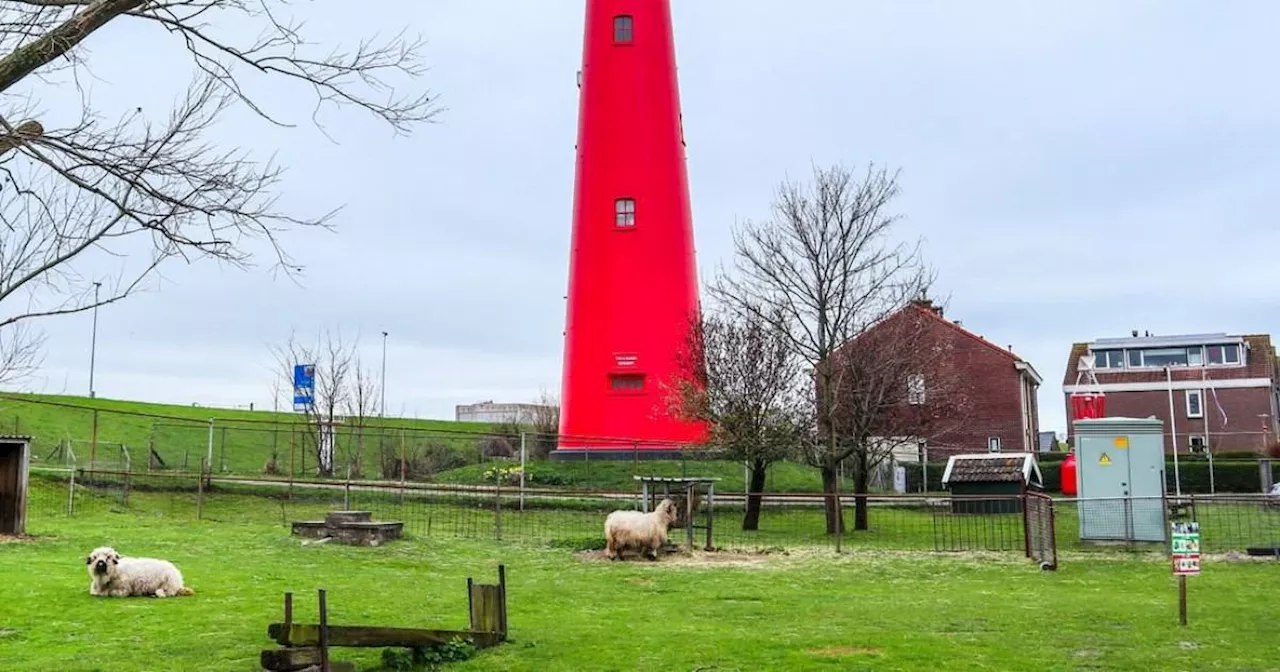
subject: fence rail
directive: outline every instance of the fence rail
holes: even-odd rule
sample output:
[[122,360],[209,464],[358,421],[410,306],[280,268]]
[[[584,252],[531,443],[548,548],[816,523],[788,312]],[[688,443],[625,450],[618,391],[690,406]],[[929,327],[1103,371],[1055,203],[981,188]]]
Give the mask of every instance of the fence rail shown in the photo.
[[[1075,552],[1114,550],[1163,553],[1169,519],[1199,520],[1204,553],[1244,553],[1251,549],[1280,547],[1280,500],[1263,496],[1231,495],[1077,500],[1036,494],[1024,496],[936,496],[904,495],[832,496],[807,493],[761,493],[757,524],[746,525],[748,506],[744,494],[715,492],[714,502],[694,501],[695,524],[700,530],[711,526],[710,548],[748,550],[819,548],[906,550],[941,552],[1016,552],[1056,568],[1060,550]],[[610,510],[642,508],[639,491],[603,492],[564,488],[527,488],[352,480],[248,479],[193,472],[43,467],[33,470],[28,517],[34,527],[60,518],[120,514],[136,510],[183,522],[203,518],[224,521],[243,520],[266,500],[279,504],[280,523],[321,519],[325,511],[341,508],[372,511],[376,520],[404,522],[406,534],[430,537],[545,543],[584,551],[603,547],[603,520]],[[828,533],[827,508],[838,501],[845,528],[842,534]],[[685,543],[683,520],[669,534],[675,543]],[[696,547],[707,545],[699,534]]]

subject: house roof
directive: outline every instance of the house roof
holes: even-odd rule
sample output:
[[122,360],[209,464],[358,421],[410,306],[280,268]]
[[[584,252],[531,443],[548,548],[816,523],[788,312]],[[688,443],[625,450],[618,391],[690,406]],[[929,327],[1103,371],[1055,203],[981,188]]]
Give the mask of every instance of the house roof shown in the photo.
[[1040,470],[1033,454],[1029,453],[957,454],[950,458],[942,478],[942,484],[945,488],[949,483],[972,483],[1017,482],[1043,487],[1043,480]]
[[[1275,377],[1276,353],[1268,334],[1251,334],[1234,336],[1219,334],[1181,336],[1098,339],[1091,342],[1077,342],[1072,345],[1063,379],[1064,386],[1076,385],[1080,357],[1088,353],[1091,346],[1098,351],[1126,348],[1158,347],[1162,346],[1243,342],[1248,352],[1245,366],[1173,367],[1170,373],[1173,381],[1241,379]],[[1099,383],[1142,383],[1166,381],[1166,374],[1163,369],[1120,370],[1094,369]]]
[[843,344],[838,349],[846,347],[857,341],[864,334],[872,331],[879,325],[899,317],[909,311],[913,311],[929,319],[981,344],[1011,359],[1017,368],[1030,374],[1038,385],[1043,379],[1029,362],[1015,353],[1011,348],[1002,347],[963,327],[959,324],[943,317],[941,309],[933,304],[931,300],[922,299],[912,301],[898,310],[885,317],[878,323],[866,329],[860,334]]

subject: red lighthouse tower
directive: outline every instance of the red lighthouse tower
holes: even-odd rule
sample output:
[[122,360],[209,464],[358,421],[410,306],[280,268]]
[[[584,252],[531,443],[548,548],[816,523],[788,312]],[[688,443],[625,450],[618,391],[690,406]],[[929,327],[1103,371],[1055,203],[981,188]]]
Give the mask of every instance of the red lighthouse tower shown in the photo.
[[677,353],[685,346],[691,319],[699,315],[698,287],[677,78],[670,0],[587,0],[582,70],[579,74],[580,102],[560,424],[559,456],[633,448],[663,452],[706,436],[703,424],[679,421],[668,412],[663,385],[678,374]]

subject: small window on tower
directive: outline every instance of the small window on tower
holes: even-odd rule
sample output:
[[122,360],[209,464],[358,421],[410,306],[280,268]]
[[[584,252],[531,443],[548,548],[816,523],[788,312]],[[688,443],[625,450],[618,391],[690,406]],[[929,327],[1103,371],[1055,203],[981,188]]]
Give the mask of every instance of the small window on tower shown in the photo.
[[620,228],[629,228],[635,226],[635,200],[631,198],[620,198],[615,200],[615,225]]
[[644,374],[614,374],[610,376],[610,389],[614,391],[640,391],[644,389]]
[[631,15],[619,15],[614,17],[614,40],[615,44],[627,44],[632,42],[633,32],[633,20]]

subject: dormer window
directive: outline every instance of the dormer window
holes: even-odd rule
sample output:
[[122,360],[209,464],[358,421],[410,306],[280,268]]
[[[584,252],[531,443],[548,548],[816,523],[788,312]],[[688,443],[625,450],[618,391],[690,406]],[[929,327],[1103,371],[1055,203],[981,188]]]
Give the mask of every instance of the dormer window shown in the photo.
[[633,228],[635,224],[636,207],[634,198],[620,198],[615,200],[615,226],[619,228]]
[[615,44],[631,44],[633,37],[633,18],[629,15],[619,15],[614,17],[613,24],[613,38]]

